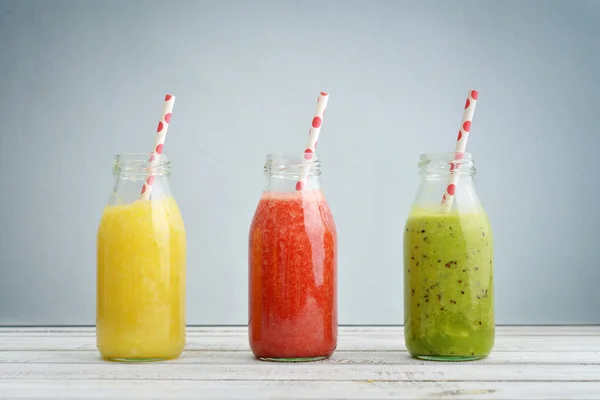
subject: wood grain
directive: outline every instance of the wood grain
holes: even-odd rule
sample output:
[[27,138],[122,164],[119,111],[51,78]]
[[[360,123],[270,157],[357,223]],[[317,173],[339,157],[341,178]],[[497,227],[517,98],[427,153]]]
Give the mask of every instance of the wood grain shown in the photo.
[[21,381],[13,380],[0,380],[0,397],[14,399],[46,398],[51,399],[181,399],[324,399],[435,399],[504,400],[518,399],[571,400],[597,400],[600,392],[600,383],[594,382],[406,382],[401,381],[385,382],[354,381],[348,382],[304,381],[181,381],[177,382],[157,380],[149,381],[121,381],[87,380],[76,381],[34,380]]
[[95,346],[94,328],[0,328],[0,399],[46,398],[51,399],[127,398],[216,399],[230,398],[251,399],[289,398],[322,399],[344,398],[353,399],[421,398],[432,399],[600,399],[600,326],[560,327],[498,327],[495,351],[485,360],[463,363],[435,363],[411,359],[405,351],[402,327],[341,327],[338,348],[332,359],[315,363],[285,364],[270,363],[254,360],[248,348],[246,327],[213,328],[189,327],[186,350],[180,359],[161,363],[137,364],[112,363],[101,360]]

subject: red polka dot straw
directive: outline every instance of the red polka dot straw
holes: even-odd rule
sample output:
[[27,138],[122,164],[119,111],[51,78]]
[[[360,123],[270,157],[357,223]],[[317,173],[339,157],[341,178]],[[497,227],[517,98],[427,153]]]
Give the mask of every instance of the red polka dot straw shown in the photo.
[[[317,105],[315,115],[312,120],[308,138],[304,152],[304,159],[307,161],[311,161],[316,150],[316,146],[318,141],[323,121],[324,115],[327,105],[329,97],[328,93],[321,91],[317,100]],[[299,180],[296,186],[296,190],[301,191],[306,187],[305,183],[306,183],[307,178],[304,174]],[[309,167],[307,165],[302,168],[303,173],[304,172],[308,171]]]
[[459,178],[459,170],[461,163],[456,161],[463,159],[467,143],[471,128],[474,113],[478,97],[478,92],[474,90],[470,90],[465,105],[465,106],[459,132],[457,138],[454,156],[454,160],[450,162],[450,172],[445,192],[441,201],[443,210],[447,212],[451,210]]
[[159,164],[160,156],[163,152],[164,144],[166,136],[170,123],[171,116],[175,99],[175,96],[168,94],[165,97],[161,119],[159,120],[154,142],[154,146],[148,162],[148,175],[141,190],[140,197],[141,200],[149,200],[154,179],[153,170]]

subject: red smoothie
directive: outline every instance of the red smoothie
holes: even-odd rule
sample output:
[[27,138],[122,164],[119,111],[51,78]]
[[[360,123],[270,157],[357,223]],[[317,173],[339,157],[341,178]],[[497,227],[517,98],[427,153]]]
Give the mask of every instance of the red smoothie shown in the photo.
[[337,236],[335,224],[327,202],[320,190],[304,190],[290,193],[265,193],[259,203],[252,222],[249,237],[249,340],[252,351],[256,358],[297,360],[329,357],[337,346]]

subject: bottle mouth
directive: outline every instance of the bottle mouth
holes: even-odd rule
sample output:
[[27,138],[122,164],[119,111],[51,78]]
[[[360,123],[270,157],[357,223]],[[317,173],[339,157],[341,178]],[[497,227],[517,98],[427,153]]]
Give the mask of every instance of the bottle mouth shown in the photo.
[[142,153],[124,153],[115,155],[113,167],[113,174],[118,176],[139,177],[144,177],[150,175],[169,175],[171,164],[166,154]]
[[418,165],[419,173],[423,175],[437,175],[455,173],[463,175],[475,175],[475,167],[474,156],[470,153],[466,153],[458,154],[454,152],[449,152],[447,153],[424,153],[420,155]]
[[291,177],[308,176],[316,176],[321,174],[320,165],[321,167],[320,156],[319,154],[306,152],[308,153],[272,153],[267,155],[265,159],[264,173],[271,176]]

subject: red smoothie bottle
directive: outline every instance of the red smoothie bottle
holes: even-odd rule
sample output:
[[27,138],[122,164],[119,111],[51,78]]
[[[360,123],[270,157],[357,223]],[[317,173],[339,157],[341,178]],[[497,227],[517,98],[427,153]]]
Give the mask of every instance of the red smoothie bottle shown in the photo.
[[[337,236],[335,224],[327,202],[320,186],[320,160],[315,154],[310,162],[305,160],[303,154],[293,155],[268,155],[265,167],[268,183],[257,207],[249,232],[249,340],[252,353],[259,359],[275,361],[310,361],[328,358],[337,346]],[[306,176],[302,190],[296,190],[299,176]]]

